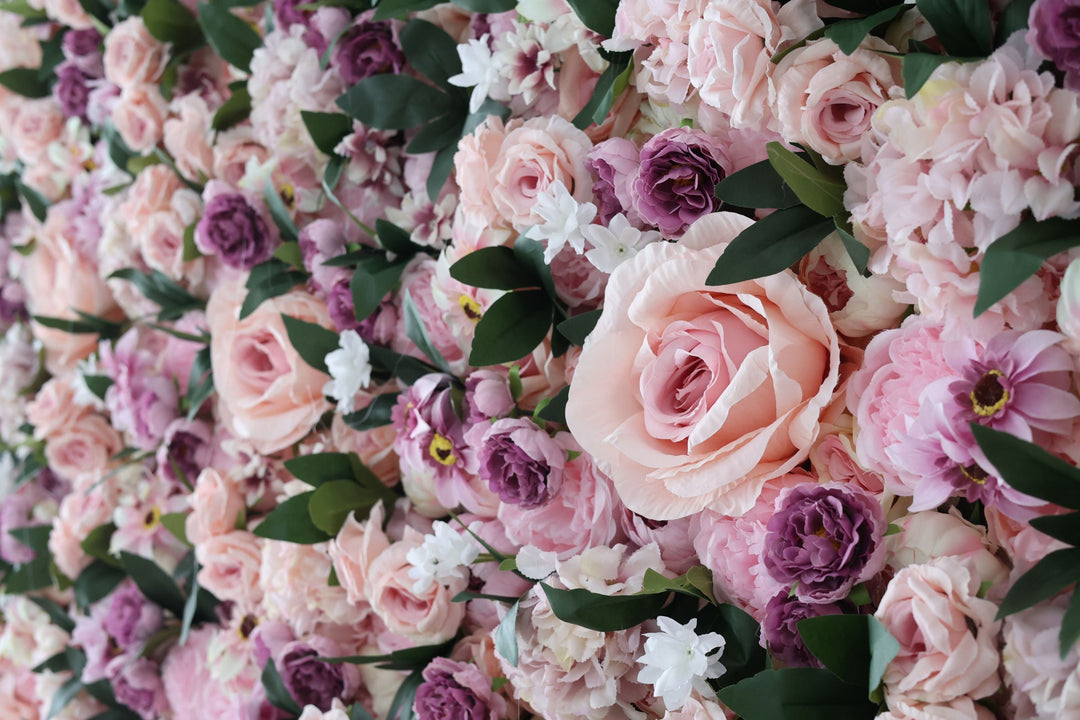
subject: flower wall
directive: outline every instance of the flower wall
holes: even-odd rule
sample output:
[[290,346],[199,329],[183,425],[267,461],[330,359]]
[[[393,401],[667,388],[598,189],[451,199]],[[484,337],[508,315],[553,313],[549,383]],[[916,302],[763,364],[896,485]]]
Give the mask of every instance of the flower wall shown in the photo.
[[1025,720],[1080,717],[1080,533],[1080,364],[1080,143],[1080,7],[1070,0],[623,0],[273,0],[6,0],[0,17],[0,718],[126,720],[807,720]]

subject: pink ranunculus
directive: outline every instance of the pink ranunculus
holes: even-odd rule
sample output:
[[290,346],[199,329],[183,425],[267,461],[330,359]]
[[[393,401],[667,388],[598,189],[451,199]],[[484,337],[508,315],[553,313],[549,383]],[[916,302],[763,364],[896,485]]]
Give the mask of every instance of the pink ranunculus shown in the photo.
[[126,88],[121,94],[113,110],[112,120],[125,143],[135,152],[145,154],[153,150],[162,139],[164,123],[168,115],[168,106],[156,85],[139,83]]
[[303,437],[330,406],[323,396],[322,389],[328,380],[328,375],[310,367],[297,353],[287,338],[281,314],[332,328],[326,307],[303,291],[296,290],[265,301],[245,319],[239,319],[240,308],[247,291],[240,282],[231,282],[219,286],[211,296],[207,308],[207,317],[211,334],[211,360],[224,424],[233,434],[249,441],[256,450],[265,454],[277,452]]
[[168,47],[151,35],[141,17],[135,15],[119,23],[110,30],[105,39],[104,66],[106,79],[124,89],[137,84],[158,82],[169,60]]
[[818,432],[820,417],[838,387],[840,366],[839,343],[823,302],[805,289],[789,271],[727,286],[709,286],[704,283],[726,244],[751,223],[745,217],[719,212],[697,221],[678,244],[654,243],[617,268],[608,284],[605,308],[578,361],[567,407],[568,425],[580,443],[609,473],[622,500],[632,510],[651,519],[673,519],[711,508],[725,514],[740,514],[753,506],[764,482],[788,472],[806,458]]
[[875,616],[900,644],[899,653],[888,665],[883,678],[888,693],[898,694],[919,702],[944,703],[966,695],[978,700],[991,695],[999,688],[997,637],[1000,623],[995,620],[996,604],[978,597],[979,581],[957,558],[940,557],[926,563],[902,568],[890,581]]

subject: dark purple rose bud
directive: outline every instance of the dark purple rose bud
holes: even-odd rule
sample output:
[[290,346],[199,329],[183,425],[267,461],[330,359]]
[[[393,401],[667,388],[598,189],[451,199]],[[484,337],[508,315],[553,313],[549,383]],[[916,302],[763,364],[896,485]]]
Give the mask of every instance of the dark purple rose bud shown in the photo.
[[788,592],[784,591],[773,597],[767,604],[763,628],[770,652],[773,656],[782,660],[785,666],[794,667],[802,666],[822,667],[820,661],[810,653],[798,632],[798,623],[803,619],[827,615],[844,614],[844,606],[835,603],[811,604],[802,602],[795,597],[790,597]]
[[198,248],[204,255],[216,255],[228,266],[239,269],[248,270],[271,256],[272,244],[267,225],[258,209],[254,208],[241,193],[224,192],[215,195],[207,202],[204,214],[196,226],[195,239]]
[[[331,286],[326,296],[326,302],[331,320],[339,332],[350,329],[358,331],[365,342],[374,342],[367,338],[360,322],[356,320],[354,302],[349,279],[343,279]],[[365,323],[375,317],[374,313]]]
[[882,540],[886,526],[883,510],[878,502],[859,487],[837,483],[822,485],[808,483],[783,490],[777,501],[778,509],[768,522],[763,561],[771,576],[779,582],[789,585],[797,583],[796,594],[800,601],[811,603],[835,602],[846,597],[856,583],[868,579],[882,569],[885,560]]
[[57,80],[53,88],[53,93],[63,112],[66,117],[77,117],[87,122],[87,112],[90,89],[89,83],[91,79],[81,69],[71,62],[63,62],[56,69]]
[[1029,15],[1029,29],[1026,37],[1027,43],[1061,70],[1065,72],[1065,86],[1070,89],[1080,91],[1080,0],[1038,0],[1031,7]]
[[293,24],[301,24],[306,26],[311,13],[309,10],[301,10],[296,6],[306,4],[307,0],[273,0],[273,6],[276,24],[281,27],[286,29]]
[[639,171],[633,186],[634,208],[644,221],[657,227],[666,237],[677,238],[697,219],[716,210],[720,204],[714,193],[715,187],[731,170],[730,160],[710,136],[702,131],[684,128],[670,128],[650,139],[641,149]]
[[419,720],[495,720],[504,716],[496,707],[505,704],[501,697],[494,696],[490,689],[491,680],[482,674],[476,666],[439,657],[434,659],[423,671],[424,682],[418,687],[414,702],[414,710]]
[[62,51],[66,61],[72,63],[90,77],[96,79],[104,76],[102,45],[102,37],[96,29],[89,28],[78,30],[70,30],[64,36],[62,42]]
[[324,712],[330,710],[333,698],[342,698],[346,690],[346,685],[343,666],[327,663],[319,659],[319,652],[309,644],[301,641],[295,641],[283,647],[276,666],[288,691],[300,706],[314,705]]
[[504,418],[493,423],[483,435],[478,456],[480,478],[486,481],[491,491],[497,494],[502,502],[528,509],[546,505],[561,487],[563,470],[566,460],[566,450],[543,430],[528,418]]
[[405,65],[405,57],[394,38],[390,24],[386,22],[368,22],[360,20],[342,35],[337,44],[333,57],[334,63],[346,84],[351,85],[373,75],[400,72]]

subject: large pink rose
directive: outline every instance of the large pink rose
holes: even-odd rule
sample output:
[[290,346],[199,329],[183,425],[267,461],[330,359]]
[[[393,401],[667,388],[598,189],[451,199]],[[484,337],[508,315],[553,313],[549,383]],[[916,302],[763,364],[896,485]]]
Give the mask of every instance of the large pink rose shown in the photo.
[[223,422],[234,435],[248,440],[259,453],[270,454],[287,447],[307,434],[323,413],[330,408],[321,391],[329,378],[302,360],[288,339],[281,316],[283,314],[328,328],[332,326],[326,307],[313,297],[299,290],[265,301],[245,319],[239,319],[239,310],[248,290],[239,281],[220,285],[210,297],[206,312],[211,334],[211,359]]
[[696,221],[677,244],[655,243],[615,270],[607,286],[606,307],[576,366],[565,416],[574,436],[610,475],[624,503],[634,512],[659,521],[682,517],[710,508],[722,514],[739,515],[752,507],[764,482],[788,472],[805,459],[819,431],[819,417],[837,389],[840,365],[839,344],[823,301],[803,287],[790,271],[731,285],[709,287],[704,282],[727,243],[752,222],[742,216],[719,212]]

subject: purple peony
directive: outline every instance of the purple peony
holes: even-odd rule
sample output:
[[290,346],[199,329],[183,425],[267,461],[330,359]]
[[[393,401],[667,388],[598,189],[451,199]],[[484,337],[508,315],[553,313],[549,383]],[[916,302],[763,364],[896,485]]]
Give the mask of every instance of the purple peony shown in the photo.
[[1061,70],[1065,72],[1065,86],[1070,89],[1080,91],[1080,0],[1037,0],[1031,7],[1029,15],[1029,28],[1026,39],[1028,44],[1044,57],[1048,59]]
[[390,23],[373,21],[358,20],[339,40],[333,55],[334,64],[347,85],[351,85],[373,75],[401,72],[405,64],[405,57],[394,37]]
[[140,590],[132,583],[124,583],[112,594],[107,614],[104,618],[103,627],[121,651],[126,651],[143,642],[162,626],[163,618],[161,609],[156,605],[147,601]]
[[566,460],[566,449],[528,418],[503,418],[492,423],[483,435],[478,455],[479,469],[478,474],[499,497],[502,502],[528,509],[539,507],[548,503],[561,487],[563,470]]
[[86,122],[91,80],[74,62],[63,62],[56,69],[57,80],[53,88],[53,93],[65,117],[77,117]]
[[247,270],[270,257],[273,249],[273,243],[267,224],[258,208],[252,206],[244,195],[236,192],[218,192],[207,201],[204,214],[196,226],[195,241],[198,248],[204,255],[216,255],[227,265],[236,269]]
[[789,585],[797,583],[795,592],[800,601],[810,603],[829,603],[845,598],[855,584],[874,575],[883,567],[885,549],[882,540],[886,527],[883,510],[876,500],[856,486],[834,483],[823,485],[808,483],[783,490],[777,501],[777,510],[769,520],[764,547],[763,561],[771,576],[780,583]]
[[[342,698],[350,688],[345,675],[345,668],[341,665],[326,663],[319,658],[320,652],[310,644],[302,641],[293,641],[282,647],[275,664],[286,688],[300,706],[314,705],[324,712],[330,710],[333,698]],[[336,649],[330,652],[337,655]]]
[[62,51],[66,60],[65,65],[72,64],[76,66],[86,75],[94,79],[100,79],[104,74],[102,44],[103,39],[100,33],[93,28],[70,30],[64,36],[62,42]]
[[414,710],[419,720],[497,720],[505,715],[505,700],[491,691],[491,679],[485,676],[476,666],[439,657],[432,660],[422,673],[424,681],[417,689],[414,702]]
[[720,204],[714,193],[715,187],[731,170],[730,160],[710,136],[702,131],[684,128],[670,128],[651,138],[641,149],[638,173],[632,185],[634,208],[639,216],[646,222],[657,227],[668,238],[679,238],[689,225],[702,216],[713,212]]
[[181,483],[183,478],[192,485],[202,469],[209,465],[212,453],[212,430],[206,423],[198,420],[188,422],[185,418],[177,418],[166,428],[162,442],[155,455],[161,475],[174,483]]
[[784,591],[776,595],[768,602],[762,627],[771,654],[782,661],[785,666],[799,666],[822,667],[820,661],[810,653],[798,632],[798,624],[801,620],[818,616],[843,614],[845,610],[840,604],[832,603],[818,604],[806,603]]
[[175,383],[171,379],[156,370],[156,356],[150,351],[139,346],[139,332],[132,330],[127,333],[113,346],[106,342],[101,342],[99,351],[102,370],[114,381],[105,394],[105,402],[110,412],[114,427],[129,434],[133,445],[145,450],[154,450],[163,438],[167,429],[179,414],[179,397]]

